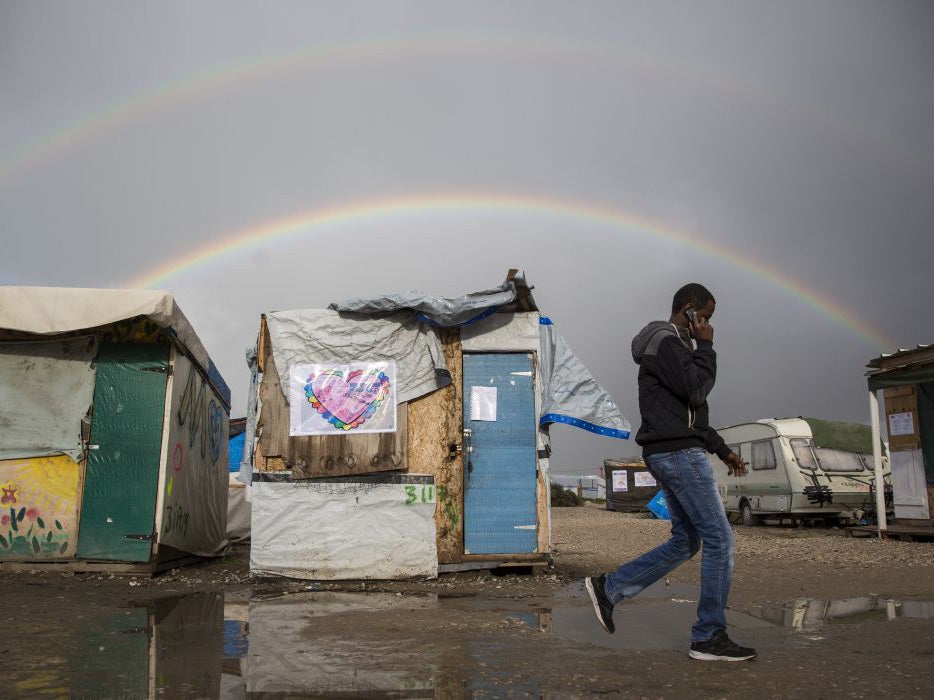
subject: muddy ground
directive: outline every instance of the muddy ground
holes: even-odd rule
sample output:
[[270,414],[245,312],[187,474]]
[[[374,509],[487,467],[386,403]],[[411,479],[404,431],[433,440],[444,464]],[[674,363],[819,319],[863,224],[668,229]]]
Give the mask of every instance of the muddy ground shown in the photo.
[[[934,692],[934,544],[845,537],[840,529],[736,526],[736,566],[729,618],[731,636],[761,652],[757,661],[731,664],[689,661],[686,654],[697,593],[699,561],[692,561],[614,613],[618,631],[612,637],[598,628],[579,579],[607,570],[667,538],[668,523],[589,507],[553,509],[553,567],[542,574],[471,572],[418,581],[334,583],[250,578],[248,546],[237,546],[225,557],[151,577],[0,571],[0,658],[4,669],[1,696],[184,697],[865,697],[930,698]],[[231,652],[226,636],[222,653],[211,611],[219,605],[225,619],[238,618],[249,651]],[[144,693],[128,668],[148,658],[149,688]],[[149,611],[140,621],[130,622],[137,610]]]

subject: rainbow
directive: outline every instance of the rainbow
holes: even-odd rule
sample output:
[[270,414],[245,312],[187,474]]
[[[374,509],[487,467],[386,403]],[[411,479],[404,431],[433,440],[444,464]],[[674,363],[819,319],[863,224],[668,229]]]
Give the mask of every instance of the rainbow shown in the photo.
[[618,46],[609,47],[591,43],[569,41],[553,37],[521,36],[450,35],[373,38],[316,45],[270,55],[261,55],[155,85],[107,104],[31,141],[0,160],[0,186],[7,184],[17,174],[34,169],[73,149],[156,113],[212,94],[258,81],[274,79],[300,71],[312,71],[328,67],[466,54],[482,59],[504,55],[515,61],[525,57],[549,60],[574,60],[651,73],[659,77],[681,80],[723,93],[736,95],[770,110],[776,110],[848,135],[898,158],[924,173],[930,172],[930,164],[915,153],[890,140],[881,130],[872,130],[863,125],[845,122],[818,107],[777,94],[759,84],[700,69],[696,65],[676,62],[668,57],[661,59]]
[[749,257],[743,256],[723,245],[702,238],[694,232],[688,234],[647,218],[603,206],[575,201],[520,195],[449,193],[363,200],[330,208],[314,210],[232,233],[177,258],[165,262],[128,281],[125,286],[140,288],[163,286],[172,278],[222,257],[263,244],[315,233],[326,226],[384,222],[388,219],[430,215],[434,216],[469,213],[544,215],[582,220],[681,245],[736,266],[777,287],[854,332],[878,348],[889,348],[896,344],[859,319],[855,313],[791,277]]

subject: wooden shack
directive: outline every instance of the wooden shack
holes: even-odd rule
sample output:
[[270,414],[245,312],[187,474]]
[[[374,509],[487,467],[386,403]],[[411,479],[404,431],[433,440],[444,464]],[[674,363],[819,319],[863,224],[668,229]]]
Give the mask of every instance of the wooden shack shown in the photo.
[[[545,566],[550,558],[548,423],[541,420],[544,386],[541,352],[541,327],[551,322],[539,314],[524,279],[509,277],[506,284],[513,292],[512,302],[481,310],[468,322],[450,328],[430,324],[413,309],[386,318],[329,310],[265,314],[261,321],[257,343],[258,409],[253,460],[252,572],[310,578],[389,578],[436,575],[440,571],[507,566]],[[371,323],[395,325],[388,331],[416,347],[426,336],[434,343],[435,369],[405,378],[399,369],[400,400],[395,405],[395,430],[365,434],[290,435],[290,399],[282,384],[290,374],[277,361],[325,360],[337,345],[356,345],[361,360],[386,360],[385,344],[359,340],[374,332]],[[329,339],[311,338],[301,352],[276,354],[277,336],[290,341],[315,327],[329,329]],[[419,385],[415,396],[407,396],[404,389]],[[613,429],[593,426],[589,428],[609,435]],[[413,356],[422,350],[405,350]]]
[[[929,535],[934,533],[934,464],[934,345],[920,345],[913,349],[900,349],[896,352],[882,355],[869,361],[867,376],[870,400],[870,409],[877,466],[881,463],[879,413],[877,391],[883,390],[885,426],[888,441],[894,513],[898,526],[921,526]],[[888,529],[884,516],[879,523],[880,531]],[[882,505],[877,508],[884,513]]]
[[0,520],[0,565],[10,568],[45,565],[81,570],[151,571],[193,560],[195,556],[217,556],[226,549],[227,438],[230,392],[175,300],[165,291],[4,287],[0,289],[0,466],[2,505]]

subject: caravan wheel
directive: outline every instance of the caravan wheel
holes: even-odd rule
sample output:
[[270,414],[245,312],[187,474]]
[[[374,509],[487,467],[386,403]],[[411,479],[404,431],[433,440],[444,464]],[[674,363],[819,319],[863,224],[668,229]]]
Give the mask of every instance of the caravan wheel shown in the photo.
[[747,500],[743,499],[740,504],[741,522],[744,526],[753,526],[758,524],[759,518],[753,514],[750,504]]

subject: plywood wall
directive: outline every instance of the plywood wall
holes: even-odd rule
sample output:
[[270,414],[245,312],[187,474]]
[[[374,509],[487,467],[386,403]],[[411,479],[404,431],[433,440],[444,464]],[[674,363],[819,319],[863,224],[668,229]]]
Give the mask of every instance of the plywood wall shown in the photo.
[[407,461],[407,403],[397,405],[397,431],[390,433],[365,433],[357,435],[301,436],[289,436],[289,409],[280,385],[279,375],[272,354],[268,352],[264,358],[265,369],[259,391],[262,408],[258,424],[261,434],[256,452],[258,471],[271,471],[291,469],[294,478],[303,478],[357,475],[405,469]]
[[408,427],[408,471],[412,473],[430,474],[434,477],[436,486],[436,508],[437,546],[439,563],[458,563],[463,555],[463,473],[464,465],[462,452],[450,450],[452,445],[460,446],[462,442],[462,360],[459,333],[456,329],[440,331],[446,363],[453,377],[449,386],[409,402]]

